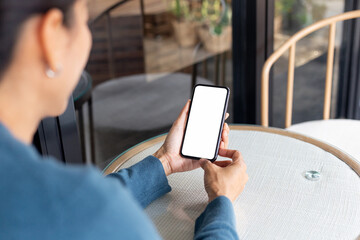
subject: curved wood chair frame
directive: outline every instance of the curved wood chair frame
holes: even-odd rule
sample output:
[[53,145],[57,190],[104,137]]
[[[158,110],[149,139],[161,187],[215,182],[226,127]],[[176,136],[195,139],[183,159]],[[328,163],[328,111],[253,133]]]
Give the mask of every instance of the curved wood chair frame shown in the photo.
[[287,91],[286,106],[285,128],[287,128],[291,125],[292,121],[293,92],[294,78],[295,52],[297,41],[314,32],[329,25],[328,47],[327,64],[326,74],[325,91],[323,114],[323,119],[326,120],[330,118],[330,112],[331,94],[333,70],[336,23],[339,22],[360,17],[360,10],[348,12],[322,20],[315,23],[301,30],[295,34],[289,39],[267,59],[262,69],[261,106],[261,113],[262,121],[261,119],[262,126],[268,126],[269,110],[269,75],[272,65],[288,50],[289,50]]
[[[299,134],[280,129],[274,128],[270,128],[258,126],[242,125],[230,125],[230,129],[232,130],[253,131],[257,131],[271,133],[289,137],[303,141],[309,143],[318,147],[332,154],[344,162],[355,171],[360,178],[360,165],[353,158],[339,150],[327,144],[312,138]],[[167,134],[164,134],[145,141],[133,147],[121,154],[116,158],[104,169],[103,173],[106,175],[119,171],[122,165],[127,161],[137,154],[150,147],[165,140]]]

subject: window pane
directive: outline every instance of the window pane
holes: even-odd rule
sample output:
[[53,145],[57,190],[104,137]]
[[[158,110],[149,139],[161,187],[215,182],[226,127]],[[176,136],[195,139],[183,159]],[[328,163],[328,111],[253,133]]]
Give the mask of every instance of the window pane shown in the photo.
[[[308,36],[297,42],[296,47],[295,74],[294,92],[293,123],[297,123],[317,119],[322,119],[325,77],[328,41],[328,28],[324,28]],[[274,30],[274,50],[278,49],[287,39],[298,31],[322,19],[342,13],[344,10],[344,0],[333,0],[329,1],[319,0],[306,0],[302,1],[294,0],[275,0],[275,7]],[[287,51],[274,65],[274,81],[273,104],[273,125],[279,127],[284,127],[285,115],[285,103],[287,79],[288,57]],[[331,112],[335,114],[339,55],[339,48],[341,41],[342,24],[338,24],[336,31],[335,53],[332,102]]]
[[[94,86],[93,93],[93,104],[95,135],[96,158],[98,165],[102,168],[120,153],[140,142],[159,134],[168,132],[189,97],[190,99],[194,75],[197,83],[223,85],[232,88],[232,60],[231,47],[232,35],[231,20],[232,16],[231,1],[227,0],[149,0],[139,1],[129,0],[122,4],[116,5],[119,0],[90,0],[91,25],[94,41],[93,47],[87,68],[93,79]],[[228,109],[230,116],[228,123],[232,118],[232,102],[230,98],[230,105]],[[105,10],[110,8],[109,14],[103,14]]]

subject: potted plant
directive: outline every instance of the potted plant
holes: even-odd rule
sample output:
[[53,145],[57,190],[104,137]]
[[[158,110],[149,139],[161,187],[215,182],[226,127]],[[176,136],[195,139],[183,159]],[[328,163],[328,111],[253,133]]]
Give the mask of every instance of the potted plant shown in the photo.
[[276,33],[280,28],[282,28],[290,33],[290,34],[297,31],[302,28],[310,24],[315,21],[323,19],[326,11],[326,6],[323,4],[318,4],[311,0],[280,0],[275,2],[275,16],[274,29]]
[[202,13],[204,21],[203,27],[199,28],[199,36],[205,47],[205,49],[211,52],[223,52],[231,47],[232,38],[232,34],[231,21],[232,13],[229,4],[223,0],[204,0],[202,7]]
[[181,47],[189,47],[193,46],[197,43],[196,24],[192,21],[192,17],[189,0],[172,0],[171,3],[171,10],[173,17],[172,24],[174,31],[174,35],[176,40]]

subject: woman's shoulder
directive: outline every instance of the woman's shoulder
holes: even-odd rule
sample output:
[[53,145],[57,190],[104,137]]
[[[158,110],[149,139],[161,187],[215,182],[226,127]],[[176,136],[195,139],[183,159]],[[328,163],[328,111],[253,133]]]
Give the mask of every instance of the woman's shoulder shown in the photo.
[[7,177],[14,177],[19,178],[20,174],[24,178],[36,178],[39,182],[41,178],[46,178],[48,183],[51,179],[62,178],[60,182],[65,183],[69,181],[73,181],[77,178],[81,179],[87,176],[97,177],[101,178],[101,173],[95,167],[89,166],[79,166],[81,165],[68,166],[52,157],[45,157],[41,156],[35,147],[31,145],[28,145],[16,139],[5,126],[0,123],[0,177],[3,175],[11,175]]
[[0,185],[2,190],[7,189],[13,193],[21,194],[26,189],[31,189],[32,193],[46,191],[46,197],[50,197],[54,194],[58,196],[70,194],[74,195],[79,189],[90,188],[96,189],[97,187],[107,183],[99,170],[92,166],[73,165],[67,165],[51,157],[42,157],[34,147],[23,143],[14,138],[6,128],[0,124]]

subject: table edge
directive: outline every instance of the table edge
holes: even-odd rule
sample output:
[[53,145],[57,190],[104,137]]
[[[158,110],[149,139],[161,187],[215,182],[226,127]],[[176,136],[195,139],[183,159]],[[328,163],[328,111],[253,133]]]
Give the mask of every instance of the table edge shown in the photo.
[[[254,131],[264,132],[271,133],[293,138],[302,141],[312,144],[335,156],[344,162],[360,177],[360,164],[349,155],[334,147],[328,144],[310,137],[293,132],[281,129],[275,128],[252,125],[241,125],[229,124],[231,130]],[[116,172],[120,169],[123,164],[135,155],[148,148],[160,142],[165,140],[167,134],[163,134],[149,139],[142,142],[127,150],[114,159],[103,171],[103,174],[106,175]]]

